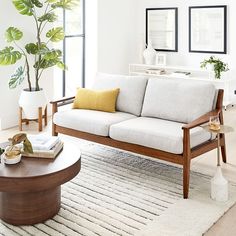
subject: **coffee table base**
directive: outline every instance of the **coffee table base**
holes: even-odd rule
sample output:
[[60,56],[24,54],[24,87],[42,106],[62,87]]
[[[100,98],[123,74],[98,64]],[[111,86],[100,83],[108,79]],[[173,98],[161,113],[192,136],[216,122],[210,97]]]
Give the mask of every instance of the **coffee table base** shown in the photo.
[[57,187],[47,190],[36,192],[17,193],[11,192],[10,193],[6,192],[0,192],[0,218],[4,221],[10,224],[15,225],[31,225],[43,222],[57,214],[60,208],[61,202],[61,186],[57,186]]

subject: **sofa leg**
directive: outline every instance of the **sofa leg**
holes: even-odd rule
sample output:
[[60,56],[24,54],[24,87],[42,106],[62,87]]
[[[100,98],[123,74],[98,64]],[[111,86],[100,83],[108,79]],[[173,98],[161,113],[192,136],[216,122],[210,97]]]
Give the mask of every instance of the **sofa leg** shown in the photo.
[[225,139],[225,135],[223,134],[222,133],[220,137],[222,141],[221,140],[221,144],[223,142],[222,146],[221,147],[222,160],[225,164],[227,160],[226,157],[226,152]]
[[188,197],[189,189],[190,171],[191,154],[190,143],[190,130],[185,128],[184,130],[183,128],[183,195],[184,199],[187,199]]
[[52,123],[52,136],[58,136],[58,132],[56,132],[56,125]]
[[184,199],[187,199],[188,198],[189,190],[190,174],[190,160],[186,160],[185,162],[184,160],[183,171],[183,195]]

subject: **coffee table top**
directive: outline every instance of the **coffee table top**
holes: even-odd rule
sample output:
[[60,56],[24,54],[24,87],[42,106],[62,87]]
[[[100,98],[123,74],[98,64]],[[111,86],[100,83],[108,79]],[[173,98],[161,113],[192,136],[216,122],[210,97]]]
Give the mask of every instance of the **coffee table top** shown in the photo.
[[69,144],[64,144],[64,147],[61,153],[55,158],[51,159],[23,157],[19,163],[12,165],[0,163],[0,191],[11,191],[24,192],[33,188],[37,188],[41,190],[49,186],[56,185],[54,186],[60,185],[66,182],[72,178],[79,173],[81,166],[81,162],[80,158],[81,154],[79,149],[75,145]]

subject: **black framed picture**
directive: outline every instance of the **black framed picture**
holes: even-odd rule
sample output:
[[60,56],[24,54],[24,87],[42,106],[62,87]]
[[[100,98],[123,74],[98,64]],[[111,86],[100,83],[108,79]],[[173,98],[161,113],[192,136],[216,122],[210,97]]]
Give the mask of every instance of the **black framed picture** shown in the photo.
[[178,51],[178,9],[176,8],[147,8],[146,11],[146,44],[152,43],[152,47],[157,50],[160,51]]
[[217,6],[193,6],[189,7],[189,52],[206,53],[212,53],[227,54],[227,5],[219,5]]

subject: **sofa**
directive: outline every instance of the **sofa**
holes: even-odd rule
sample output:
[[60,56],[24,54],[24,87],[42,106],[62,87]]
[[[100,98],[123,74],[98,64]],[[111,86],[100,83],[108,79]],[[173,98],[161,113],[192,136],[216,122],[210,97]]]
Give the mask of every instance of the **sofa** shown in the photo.
[[[73,136],[102,144],[145,155],[181,165],[183,166],[183,197],[188,199],[191,159],[196,157],[213,149],[217,148],[217,140],[212,134],[201,127],[209,121],[209,117],[217,115],[219,116],[221,124],[223,124],[222,102],[223,98],[223,90],[217,90],[211,83],[187,80],[182,80],[177,78],[173,79],[146,78],[139,76],[130,76],[103,74],[99,73],[96,77],[92,88],[98,90],[114,88],[121,88],[116,103],[116,112],[113,113],[93,110],[79,109],[57,109],[60,107],[73,102],[74,97],[70,97],[57,100],[51,102],[53,111],[52,134],[57,135],[60,133]],[[220,144],[223,162],[226,162],[225,136],[221,133],[220,138]]]

